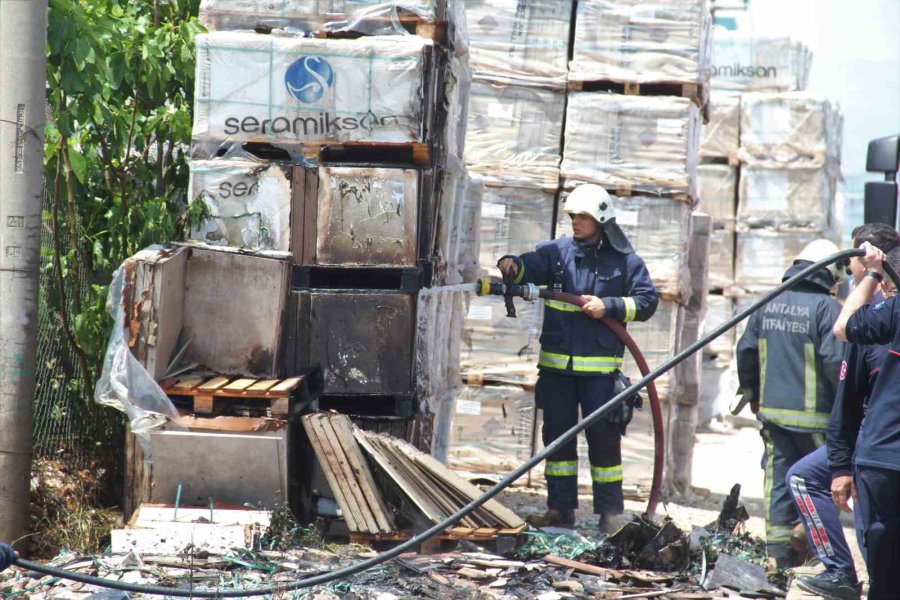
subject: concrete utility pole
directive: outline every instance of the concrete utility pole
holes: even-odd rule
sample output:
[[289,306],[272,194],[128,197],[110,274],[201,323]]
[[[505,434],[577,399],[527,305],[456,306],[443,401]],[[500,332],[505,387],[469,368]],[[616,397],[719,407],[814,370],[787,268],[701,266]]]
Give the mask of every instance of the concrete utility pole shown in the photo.
[[[46,61],[47,0],[0,0],[0,542],[11,542],[20,538],[27,532],[29,518],[29,491],[32,445],[32,402],[35,386],[35,376],[40,239],[43,178],[43,145],[46,98]],[[24,550],[24,541],[17,544],[17,549]]]

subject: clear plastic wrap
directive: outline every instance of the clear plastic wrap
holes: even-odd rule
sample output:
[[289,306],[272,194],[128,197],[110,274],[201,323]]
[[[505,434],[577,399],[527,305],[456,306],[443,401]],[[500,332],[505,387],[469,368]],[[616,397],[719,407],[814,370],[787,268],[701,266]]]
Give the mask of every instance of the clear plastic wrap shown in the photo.
[[198,226],[192,229],[189,238],[209,244],[254,249],[290,251],[291,186],[289,167],[277,164],[246,160],[214,160],[210,161],[192,161],[190,165],[191,174],[189,190],[190,202],[201,201],[207,205],[209,216]]
[[714,46],[711,82],[713,88],[738,92],[769,91],[795,91],[805,89],[812,55],[808,48],[786,37],[755,37],[739,32],[729,31],[717,26],[714,31]]
[[478,248],[480,237],[478,229],[478,223],[481,210],[481,190],[473,186],[471,177],[458,159],[451,156],[446,168],[440,174],[441,179],[438,189],[438,219],[436,223],[435,262],[435,285],[450,285],[466,282],[474,282],[478,272]]
[[447,457],[447,463],[450,468],[459,472],[498,479],[529,458],[533,452],[535,406],[534,392],[515,385],[462,386],[456,393],[453,402]]
[[737,199],[737,169],[728,165],[712,164],[700,164],[697,169],[699,184],[699,209],[711,216],[717,225],[730,222],[733,226],[736,211]]
[[[178,414],[173,404],[141,362],[130,352],[132,299],[135,293],[142,294],[146,290],[135,290],[131,273],[136,265],[127,262],[115,272],[108,294],[106,309],[113,322],[100,377],[96,384],[94,395],[96,402],[124,412],[127,416],[131,430],[137,437],[146,456],[150,453],[149,430],[166,425],[167,419],[178,419]],[[152,260],[163,257],[168,250],[160,246],[153,246],[141,252]]]
[[740,143],[740,96],[717,93],[712,93],[709,104],[709,122],[702,125],[702,131],[700,147],[700,155],[704,157],[716,157],[727,158],[731,161],[736,161]]
[[806,245],[813,240],[829,236],[820,232],[802,231],[778,232],[766,229],[751,229],[749,230],[740,230],[737,235],[735,270],[736,285],[746,289],[769,288],[779,284],[782,280],[783,275]]
[[449,61],[448,76],[444,80],[445,89],[444,96],[445,100],[446,122],[443,144],[449,156],[462,159],[465,151],[466,135],[468,120],[468,114],[472,84],[472,75],[467,56],[453,54]]
[[559,176],[560,150],[565,104],[565,91],[499,84],[477,79],[473,82],[469,104],[465,159],[470,168],[483,174],[491,182],[518,180],[553,189],[557,188]]
[[839,109],[823,95],[807,92],[789,92],[785,93],[759,93],[743,94],[741,102],[741,155],[744,160],[764,160],[784,164],[798,162],[811,162],[819,164],[840,162],[841,118]]
[[318,170],[319,183],[317,201],[318,209],[316,255],[316,264],[339,266],[356,265],[379,266],[415,266],[417,262],[420,171],[412,169],[336,166],[321,166]]
[[[653,370],[675,354],[679,339],[679,311],[684,307],[673,301],[661,299],[654,315],[648,321],[628,323],[627,330],[640,349],[650,369]],[[626,349],[623,371],[633,382],[638,380],[642,376],[636,364]],[[671,380],[671,371],[656,380],[656,385],[659,395],[664,399],[668,397]]]
[[515,83],[564,88],[566,80],[572,0],[465,0],[466,16],[473,70],[478,77],[504,83]]
[[[658,292],[669,298],[683,300],[689,295],[688,289],[690,276],[688,264],[688,256],[691,233],[691,207],[687,204],[666,198],[638,196],[628,197],[612,197],[616,213],[616,221],[646,265]],[[570,236],[572,232],[570,217],[562,210],[564,197],[560,197],[556,233],[557,237]]]
[[445,395],[460,385],[460,351],[462,332],[465,319],[465,308],[466,298],[464,292],[450,289],[428,288],[420,291],[417,301],[417,319],[415,348],[416,380],[416,389],[418,397],[436,406]]
[[823,231],[830,229],[830,220],[837,184],[826,166],[812,166],[795,163],[786,166],[773,168],[751,164],[744,164],[741,170],[739,190],[738,223],[749,227],[770,227],[780,229],[809,229]]
[[[290,150],[307,141],[333,141],[406,142],[421,141],[424,134],[426,54],[432,43],[418,36],[364,37],[356,39],[316,39],[234,32],[216,32],[196,36],[197,55],[194,126],[195,158],[206,158],[216,151],[215,142],[261,142]],[[212,150],[203,150],[203,144],[213,144]]]
[[[735,301],[729,296],[718,294],[708,294],[706,299],[707,303],[702,335],[705,336],[729,319],[735,315]],[[725,359],[734,353],[736,340],[735,329],[731,328],[704,349],[704,354],[717,356]]]
[[710,288],[723,290],[731,287],[735,281],[735,243],[734,220],[721,222],[721,227],[714,228],[711,237],[710,258],[708,267]]
[[570,66],[569,79],[578,81],[605,80],[624,82],[673,82],[706,84],[709,76],[712,46],[711,18],[706,0],[651,1],[641,0],[578,0],[572,60]]
[[409,34],[403,23],[413,17],[426,21],[435,21],[436,0],[202,0],[199,12],[199,20],[209,31],[246,31],[280,29],[292,32],[308,34],[323,31],[336,31],[368,35]]
[[681,194],[696,198],[696,172],[700,127],[699,108],[687,98],[657,96],[648,97],[589,92],[575,92],[568,95],[564,151],[561,169],[567,188],[581,182],[596,183],[612,189],[624,189],[657,194]]

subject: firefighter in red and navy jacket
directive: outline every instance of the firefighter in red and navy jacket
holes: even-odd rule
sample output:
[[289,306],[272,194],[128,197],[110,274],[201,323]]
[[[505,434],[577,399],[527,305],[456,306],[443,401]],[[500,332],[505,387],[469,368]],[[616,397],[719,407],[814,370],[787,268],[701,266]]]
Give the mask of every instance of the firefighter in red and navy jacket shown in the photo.
[[[658,303],[658,295],[643,260],[637,255],[616,222],[611,198],[601,186],[583,184],[573,191],[566,200],[564,210],[572,217],[573,236],[542,243],[533,251],[520,256],[503,256],[497,264],[503,274],[514,274],[516,282],[551,286],[558,291],[582,295],[589,302],[582,309],[559,301],[546,300],[538,366],[539,376],[535,392],[537,406],[543,410],[543,441],[546,446],[577,423],[579,406],[583,415],[590,414],[615,395],[623,359],[624,345],[600,319],[606,317],[623,322],[648,320],[654,313]],[[624,511],[622,489],[621,439],[624,429],[622,411],[612,410],[610,416],[585,430],[589,449],[595,513],[600,515],[600,529],[607,531],[616,528]],[[574,439],[546,461],[545,472],[548,489],[548,511],[528,520],[533,526],[574,527],[574,510],[577,506],[577,448]]]

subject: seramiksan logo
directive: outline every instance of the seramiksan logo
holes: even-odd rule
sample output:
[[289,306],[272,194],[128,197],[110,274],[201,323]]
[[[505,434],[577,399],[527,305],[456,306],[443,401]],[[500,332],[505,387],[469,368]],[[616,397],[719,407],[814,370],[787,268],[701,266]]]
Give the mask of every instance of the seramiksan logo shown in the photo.
[[288,91],[293,97],[305,104],[315,104],[321,100],[334,83],[334,72],[329,62],[318,56],[307,56],[298,59],[289,66],[285,73],[285,84]]

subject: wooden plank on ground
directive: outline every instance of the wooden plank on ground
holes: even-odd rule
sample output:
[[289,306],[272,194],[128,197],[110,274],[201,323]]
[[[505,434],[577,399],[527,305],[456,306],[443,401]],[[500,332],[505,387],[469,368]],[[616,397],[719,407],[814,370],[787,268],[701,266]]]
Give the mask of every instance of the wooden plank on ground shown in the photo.
[[259,381],[248,388],[248,391],[254,392],[261,391],[266,391],[273,386],[281,380],[275,379],[265,380]]
[[285,393],[291,391],[298,386],[302,379],[302,377],[293,377],[284,380],[267,391],[276,393]]
[[234,391],[242,391],[244,390],[258,381],[257,379],[244,378],[240,378],[224,386],[221,390]]
[[355,475],[350,466],[343,448],[340,443],[329,418],[323,415],[317,422],[326,437],[341,470],[341,476],[350,491],[354,503],[354,507],[361,516],[366,525],[368,533],[378,533],[380,528]]
[[[392,444],[411,459],[441,478],[471,500],[480,497],[483,493],[477,487],[458,476],[434,458],[415,449],[410,445],[399,440],[391,439]],[[484,509],[492,514],[508,528],[514,528],[525,524],[520,517],[497,501],[492,499],[483,504]]]
[[391,460],[374,445],[377,440],[377,434],[366,432],[354,427],[354,436],[360,445],[399,487],[400,489],[423,514],[427,518],[436,524],[442,520],[442,516],[432,502],[419,491],[417,487],[414,487]]
[[328,483],[342,512],[344,518],[350,531],[358,531],[360,526],[349,508],[350,504],[344,494],[344,489],[340,485],[329,457],[324,450],[324,441],[320,440],[319,429],[315,427],[314,420],[318,415],[308,415],[302,418],[302,423]]
[[190,390],[200,385],[210,378],[203,376],[187,376],[179,379],[169,388],[173,390]]
[[214,391],[220,388],[226,384],[230,381],[230,377],[223,377],[219,376],[221,377],[216,377],[208,381],[202,385],[197,388],[201,391],[207,392]]
[[354,472],[357,477],[382,530],[386,532],[394,532],[396,528],[392,513],[385,502],[376,484],[372,473],[352,432],[352,423],[349,418],[344,415],[334,415],[330,420],[344,447]]
[[[368,528],[366,523],[361,514],[352,494],[342,476],[341,467],[332,449],[329,441],[321,426],[321,415],[315,414],[304,417],[304,425],[308,424],[314,433],[315,439],[313,446],[329,484],[341,509],[350,531],[367,532]],[[314,436],[310,433],[311,442]]]

